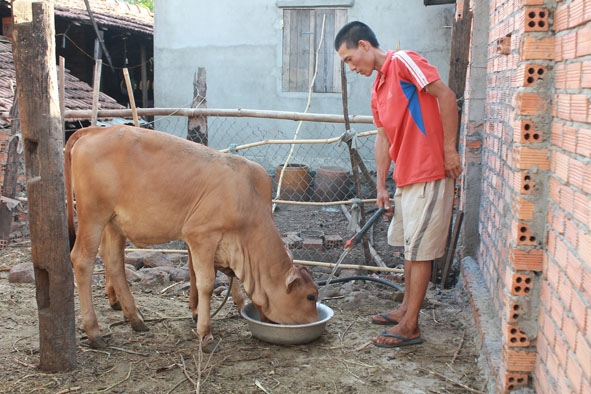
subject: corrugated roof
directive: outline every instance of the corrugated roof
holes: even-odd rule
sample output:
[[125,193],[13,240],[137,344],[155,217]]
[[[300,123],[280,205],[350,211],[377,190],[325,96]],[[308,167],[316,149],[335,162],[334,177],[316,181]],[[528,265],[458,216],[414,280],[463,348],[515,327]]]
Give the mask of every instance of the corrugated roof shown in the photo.
[[[5,128],[10,126],[10,119],[9,112],[13,103],[13,87],[16,82],[16,78],[12,53],[12,46],[9,40],[4,37],[0,37],[0,128]],[[64,92],[66,109],[73,110],[92,109],[92,87],[73,76],[66,69],[65,80],[65,88]],[[113,98],[101,92],[99,96],[99,109],[122,109],[126,108],[115,101]]]

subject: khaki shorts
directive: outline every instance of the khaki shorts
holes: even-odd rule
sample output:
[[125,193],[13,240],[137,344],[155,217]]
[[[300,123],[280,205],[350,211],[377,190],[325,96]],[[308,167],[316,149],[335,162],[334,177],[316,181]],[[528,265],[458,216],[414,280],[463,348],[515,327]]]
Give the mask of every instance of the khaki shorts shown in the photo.
[[450,178],[435,181],[415,184],[397,188],[394,197],[394,214],[388,230],[388,243],[393,246],[404,246],[404,255],[406,261],[430,261],[444,256],[452,212],[452,207],[454,195],[454,180]]

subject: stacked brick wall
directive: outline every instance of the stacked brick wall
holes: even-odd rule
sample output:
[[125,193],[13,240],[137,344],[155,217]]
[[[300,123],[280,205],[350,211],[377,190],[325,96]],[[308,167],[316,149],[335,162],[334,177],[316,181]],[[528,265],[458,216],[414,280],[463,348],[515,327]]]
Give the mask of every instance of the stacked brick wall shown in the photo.
[[548,185],[547,242],[541,296],[538,343],[538,361],[536,365],[534,385],[539,393],[569,392],[578,393],[591,393],[591,111],[591,2],[580,0],[556,1],[553,26],[555,43],[553,53],[555,73],[555,86],[552,109],[552,121],[550,145],[551,157]]
[[[463,129],[466,167],[481,152],[481,179],[479,218],[480,241],[476,256],[495,308],[502,336],[500,354],[495,356],[492,374],[498,392],[510,392],[524,386],[534,387],[538,393],[591,393],[591,46],[591,0],[495,0],[480,2],[473,0],[470,7],[488,7],[488,23],[485,118],[482,125],[464,114]],[[467,97],[480,93],[467,86]],[[474,149],[468,149],[472,140]]]

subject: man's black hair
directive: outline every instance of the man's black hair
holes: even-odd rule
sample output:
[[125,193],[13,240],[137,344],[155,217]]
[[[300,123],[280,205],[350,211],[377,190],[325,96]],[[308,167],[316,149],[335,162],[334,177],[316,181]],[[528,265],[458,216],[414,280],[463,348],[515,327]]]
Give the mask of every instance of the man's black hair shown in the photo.
[[369,26],[359,21],[352,21],[345,25],[341,29],[337,34],[334,41],[334,47],[337,52],[344,42],[347,48],[357,48],[360,40],[368,41],[374,47],[378,48],[379,44],[375,34]]

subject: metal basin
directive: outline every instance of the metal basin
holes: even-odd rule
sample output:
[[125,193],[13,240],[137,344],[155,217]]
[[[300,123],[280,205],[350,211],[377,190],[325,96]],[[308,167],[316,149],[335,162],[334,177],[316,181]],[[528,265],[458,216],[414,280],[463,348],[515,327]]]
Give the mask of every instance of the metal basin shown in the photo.
[[329,307],[317,302],[318,317],[318,321],[312,323],[296,325],[289,325],[269,323],[260,321],[260,316],[253,303],[249,303],[242,308],[241,314],[248,322],[249,327],[253,336],[266,342],[282,345],[293,345],[309,343],[320,337],[324,331],[327,323],[333,316],[333,310]]

